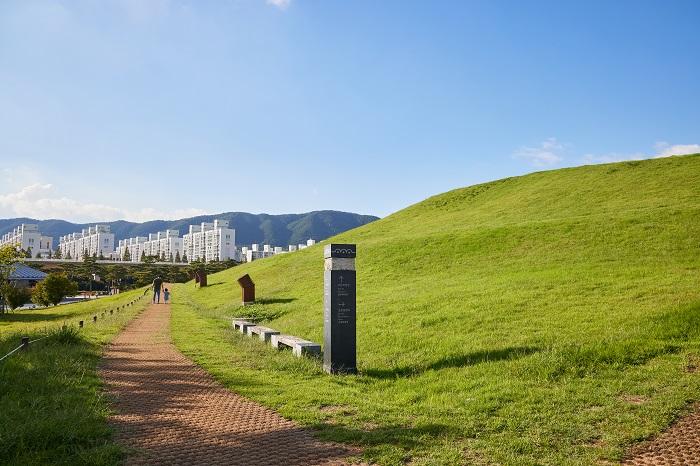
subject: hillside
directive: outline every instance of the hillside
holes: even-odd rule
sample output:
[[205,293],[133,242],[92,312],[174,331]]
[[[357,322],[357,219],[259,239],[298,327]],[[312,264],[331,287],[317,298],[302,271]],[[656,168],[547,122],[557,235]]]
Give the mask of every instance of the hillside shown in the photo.
[[[146,236],[150,233],[171,229],[179,230],[181,235],[187,233],[189,225],[212,221],[216,218],[226,220],[236,231],[236,242],[243,245],[255,243],[283,246],[290,244],[304,243],[310,238],[321,240],[353,228],[375,221],[377,217],[337,211],[316,211],[303,214],[270,215],[266,214],[254,214],[239,212],[231,212],[214,215],[206,215],[171,221],[157,220],[140,223],[123,221],[101,222],[110,226],[117,240],[137,236]],[[22,223],[37,223],[43,234],[54,237],[56,243],[59,236],[79,231],[93,224],[78,224],[60,220],[38,220],[27,218],[17,218],[13,219],[0,219],[0,236]]]
[[[264,316],[270,327],[321,342],[323,327],[323,245],[237,267],[210,277],[211,287],[199,290],[189,284],[176,287],[172,326],[175,344],[234,390],[270,406],[290,417],[320,429],[322,436],[361,445],[366,459],[383,464],[588,464],[621,458],[627,446],[663,429],[692,401],[700,396],[700,326],[700,155],[553,170],[496,181],[440,194],[380,220],[336,236],[331,241],[358,243],[358,376],[332,377],[322,374],[317,364],[279,353],[229,330],[230,316]],[[235,279],[248,272],[254,280],[261,305],[240,309],[240,291]]]

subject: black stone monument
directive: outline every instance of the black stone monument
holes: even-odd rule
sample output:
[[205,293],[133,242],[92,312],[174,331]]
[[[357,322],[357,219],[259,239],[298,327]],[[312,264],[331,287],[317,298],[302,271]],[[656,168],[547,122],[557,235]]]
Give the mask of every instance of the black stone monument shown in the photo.
[[356,272],[355,268],[356,244],[330,244],[325,246],[324,253],[324,332],[323,367],[326,372],[334,374],[357,373],[356,362]]

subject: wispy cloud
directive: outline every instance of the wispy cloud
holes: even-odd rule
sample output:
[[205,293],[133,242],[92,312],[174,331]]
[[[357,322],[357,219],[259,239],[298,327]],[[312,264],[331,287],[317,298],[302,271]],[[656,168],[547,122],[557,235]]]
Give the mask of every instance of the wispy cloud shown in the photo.
[[700,153],[700,144],[672,144],[661,141],[654,145],[655,150],[648,153],[635,152],[637,153],[626,153],[588,154],[584,155],[582,161],[587,164],[609,163],[632,160],[641,160],[651,158],[661,158],[665,157],[685,155],[689,154]]
[[583,164],[595,164],[610,163],[633,160],[641,160],[650,157],[642,153],[621,154],[619,153],[610,153],[606,154],[599,155],[593,154],[585,154],[582,159]]
[[148,207],[136,210],[121,208],[98,203],[82,202],[64,196],[56,195],[55,190],[51,184],[35,183],[24,187],[17,191],[5,194],[0,194],[0,216],[7,217],[28,217],[41,219],[56,218],[65,219],[82,222],[107,221],[122,219],[139,222],[148,220],[159,219],[168,220],[206,214],[205,210],[193,208],[176,209],[172,211],[164,211]]
[[563,153],[565,149],[565,145],[561,143],[554,137],[550,137],[536,146],[523,146],[514,152],[513,157],[524,160],[538,167],[544,167],[556,164],[563,160]]
[[673,145],[663,141],[661,142],[657,142],[655,146],[657,153],[654,157],[667,157],[675,155],[685,155],[689,154],[700,153],[700,144],[677,144]]
[[292,0],[266,0],[266,4],[272,5],[282,10],[287,9],[290,5]]

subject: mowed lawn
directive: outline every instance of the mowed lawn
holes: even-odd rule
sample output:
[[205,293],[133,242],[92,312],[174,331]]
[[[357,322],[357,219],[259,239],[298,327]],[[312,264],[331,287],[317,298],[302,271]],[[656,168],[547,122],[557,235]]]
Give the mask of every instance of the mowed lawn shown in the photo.
[[[103,345],[112,339],[125,324],[146,307],[148,297],[142,299],[144,289],[140,289],[88,302],[65,305],[46,309],[17,311],[0,317],[0,358],[19,345],[22,336],[29,336],[32,340],[49,336],[32,344],[27,352],[20,351],[0,362],[0,465],[38,465],[51,464],[74,465],[111,465],[120,464],[124,451],[112,441],[107,422],[109,403],[103,396],[97,370]],[[86,326],[81,330],[77,329],[79,320],[84,320]],[[117,308],[137,299],[133,305],[117,310]],[[93,315],[98,315],[98,322],[93,324]]]
[[[172,327],[175,344],[231,389],[280,411],[283,415],[318,429],[322,437],[357,444],[364,449],[364,459],[383,464],[586,464],[621,459],[627,446],[664,429],[687,409],[688,403],[700,397],[700,287],[700,155],[556,170],[493,182],[441,194],[373,223],[332,238],[333,242],[358,243],[358,376],[325,376],[316,360],[300,360],[231,331],[231,316],[254,316],[279,331],[323,342],[323,245],[237,267],[209,277],[210,287],[196,290],[192,283],[175,286]],[[260,304],[242,309],[237,278],[248,272],[254,280]]]

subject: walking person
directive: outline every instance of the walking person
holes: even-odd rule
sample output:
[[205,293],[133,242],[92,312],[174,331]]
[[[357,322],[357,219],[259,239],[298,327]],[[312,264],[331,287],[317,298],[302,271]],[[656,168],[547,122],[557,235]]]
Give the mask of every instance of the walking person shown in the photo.
[[170,292],[168,288],[164,288],[164,302],[166,305],[169,301],[170,297]]
[[160,302],[160,298],[161,290],[163,286],[163,281],[161,277],[157,276],[154,280],[152,285],[153,289],[153,303],[158,303]]

